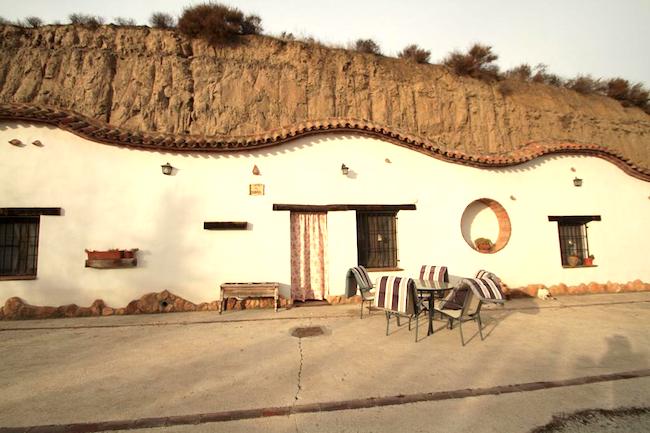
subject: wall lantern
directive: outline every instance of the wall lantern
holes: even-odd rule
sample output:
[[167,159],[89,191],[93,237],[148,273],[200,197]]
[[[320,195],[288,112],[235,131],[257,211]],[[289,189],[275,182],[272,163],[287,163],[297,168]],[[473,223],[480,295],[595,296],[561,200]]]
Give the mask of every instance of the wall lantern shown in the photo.
[[349,167],[348,167],[344,164],[342,164],[341,167],[341,171],[343,175],[347,176],[349,172]]
[[579,187],[583,186],[582,185],[583,180],[580,178],[575,177],[573,180],[573,182],[574,186]]
[[164,164],[166,165],[161,165],[162,173],[165,175],[171,175],[174,167],[168,163]]

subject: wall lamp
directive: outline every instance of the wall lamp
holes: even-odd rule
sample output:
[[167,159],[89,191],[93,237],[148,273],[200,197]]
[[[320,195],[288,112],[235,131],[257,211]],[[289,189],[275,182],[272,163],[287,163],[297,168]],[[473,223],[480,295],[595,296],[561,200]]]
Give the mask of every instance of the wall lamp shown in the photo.
[[573,183],[575,187],[581,187],[582,185],[583,179],[575,177],[573,180]]
[[348,167],[344,164],[342,164],[341,167],[341,171],[343,175],[347,176],[349,172],[349,167]]
[[161,165],[162,173],[165,175],[171,175],[173,171],[174,167],[168,163],[164,164],[166,165]]

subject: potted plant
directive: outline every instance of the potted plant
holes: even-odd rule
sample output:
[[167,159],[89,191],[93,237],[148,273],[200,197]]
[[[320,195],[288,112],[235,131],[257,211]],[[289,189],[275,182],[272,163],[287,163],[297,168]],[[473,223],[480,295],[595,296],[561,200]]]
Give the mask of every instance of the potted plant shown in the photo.
[[478,251],[483,252],[489,252],[493,249],[494,245],[490,239],[484,238],[480,237],[482,238],[476,238],[474,242],[476,247]]
[[107,251],[92,251],[85,249],[88,256],[88,260],[118,260],[122,258],[122,252],[117,249],[111,249]]
[[135,256],[135,254],[138,250],[138,248],[136,248],[132,249],[122,250],[122,257],[125,258],[134,258]]
[[583,265],[586,266],[593,266],[593,261],[595,258],[596,257],[592,254],[589,255],[589,256],[583,259]]

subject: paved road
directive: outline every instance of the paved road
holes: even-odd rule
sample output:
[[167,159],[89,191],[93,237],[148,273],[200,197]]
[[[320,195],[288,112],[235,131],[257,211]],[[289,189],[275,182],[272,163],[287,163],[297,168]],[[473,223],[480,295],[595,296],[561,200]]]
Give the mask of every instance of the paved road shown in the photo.
[[[436,333],[415,343],[413,332],[391,325],[391,335],[385,336],[385,319],[380,313],[359,321],[358,306],[297,308],[286,311],[237,311],[223,314],[199,313],[13,322],[0,322],[0,432],[25,431],[25,427],[51,425],[42,432],[116,430],[143,431],[208,432],[268,431],[273,432],[340,432],[427,431],[527,432],[551,422],[553,416],[592,408],[650,407],[650,293],[561,297],[553,301],[519,300],[485,311],[486,339],[482,342],[476,334],[466,346],[461,348],[458,330],[446,330],[442,322],[436,322]],[[302,339],[290,336],[295,327],[322,326],[326,334]],[[471,338],[475,324],[466,324],[466,335]]]

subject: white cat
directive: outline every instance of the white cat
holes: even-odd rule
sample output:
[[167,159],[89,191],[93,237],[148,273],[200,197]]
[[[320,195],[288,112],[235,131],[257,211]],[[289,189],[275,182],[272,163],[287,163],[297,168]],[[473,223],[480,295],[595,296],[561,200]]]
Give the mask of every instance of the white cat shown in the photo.
[[547,288],[539,288],[537,292],[537,297],[542,300],[555,299],[551,294]]

